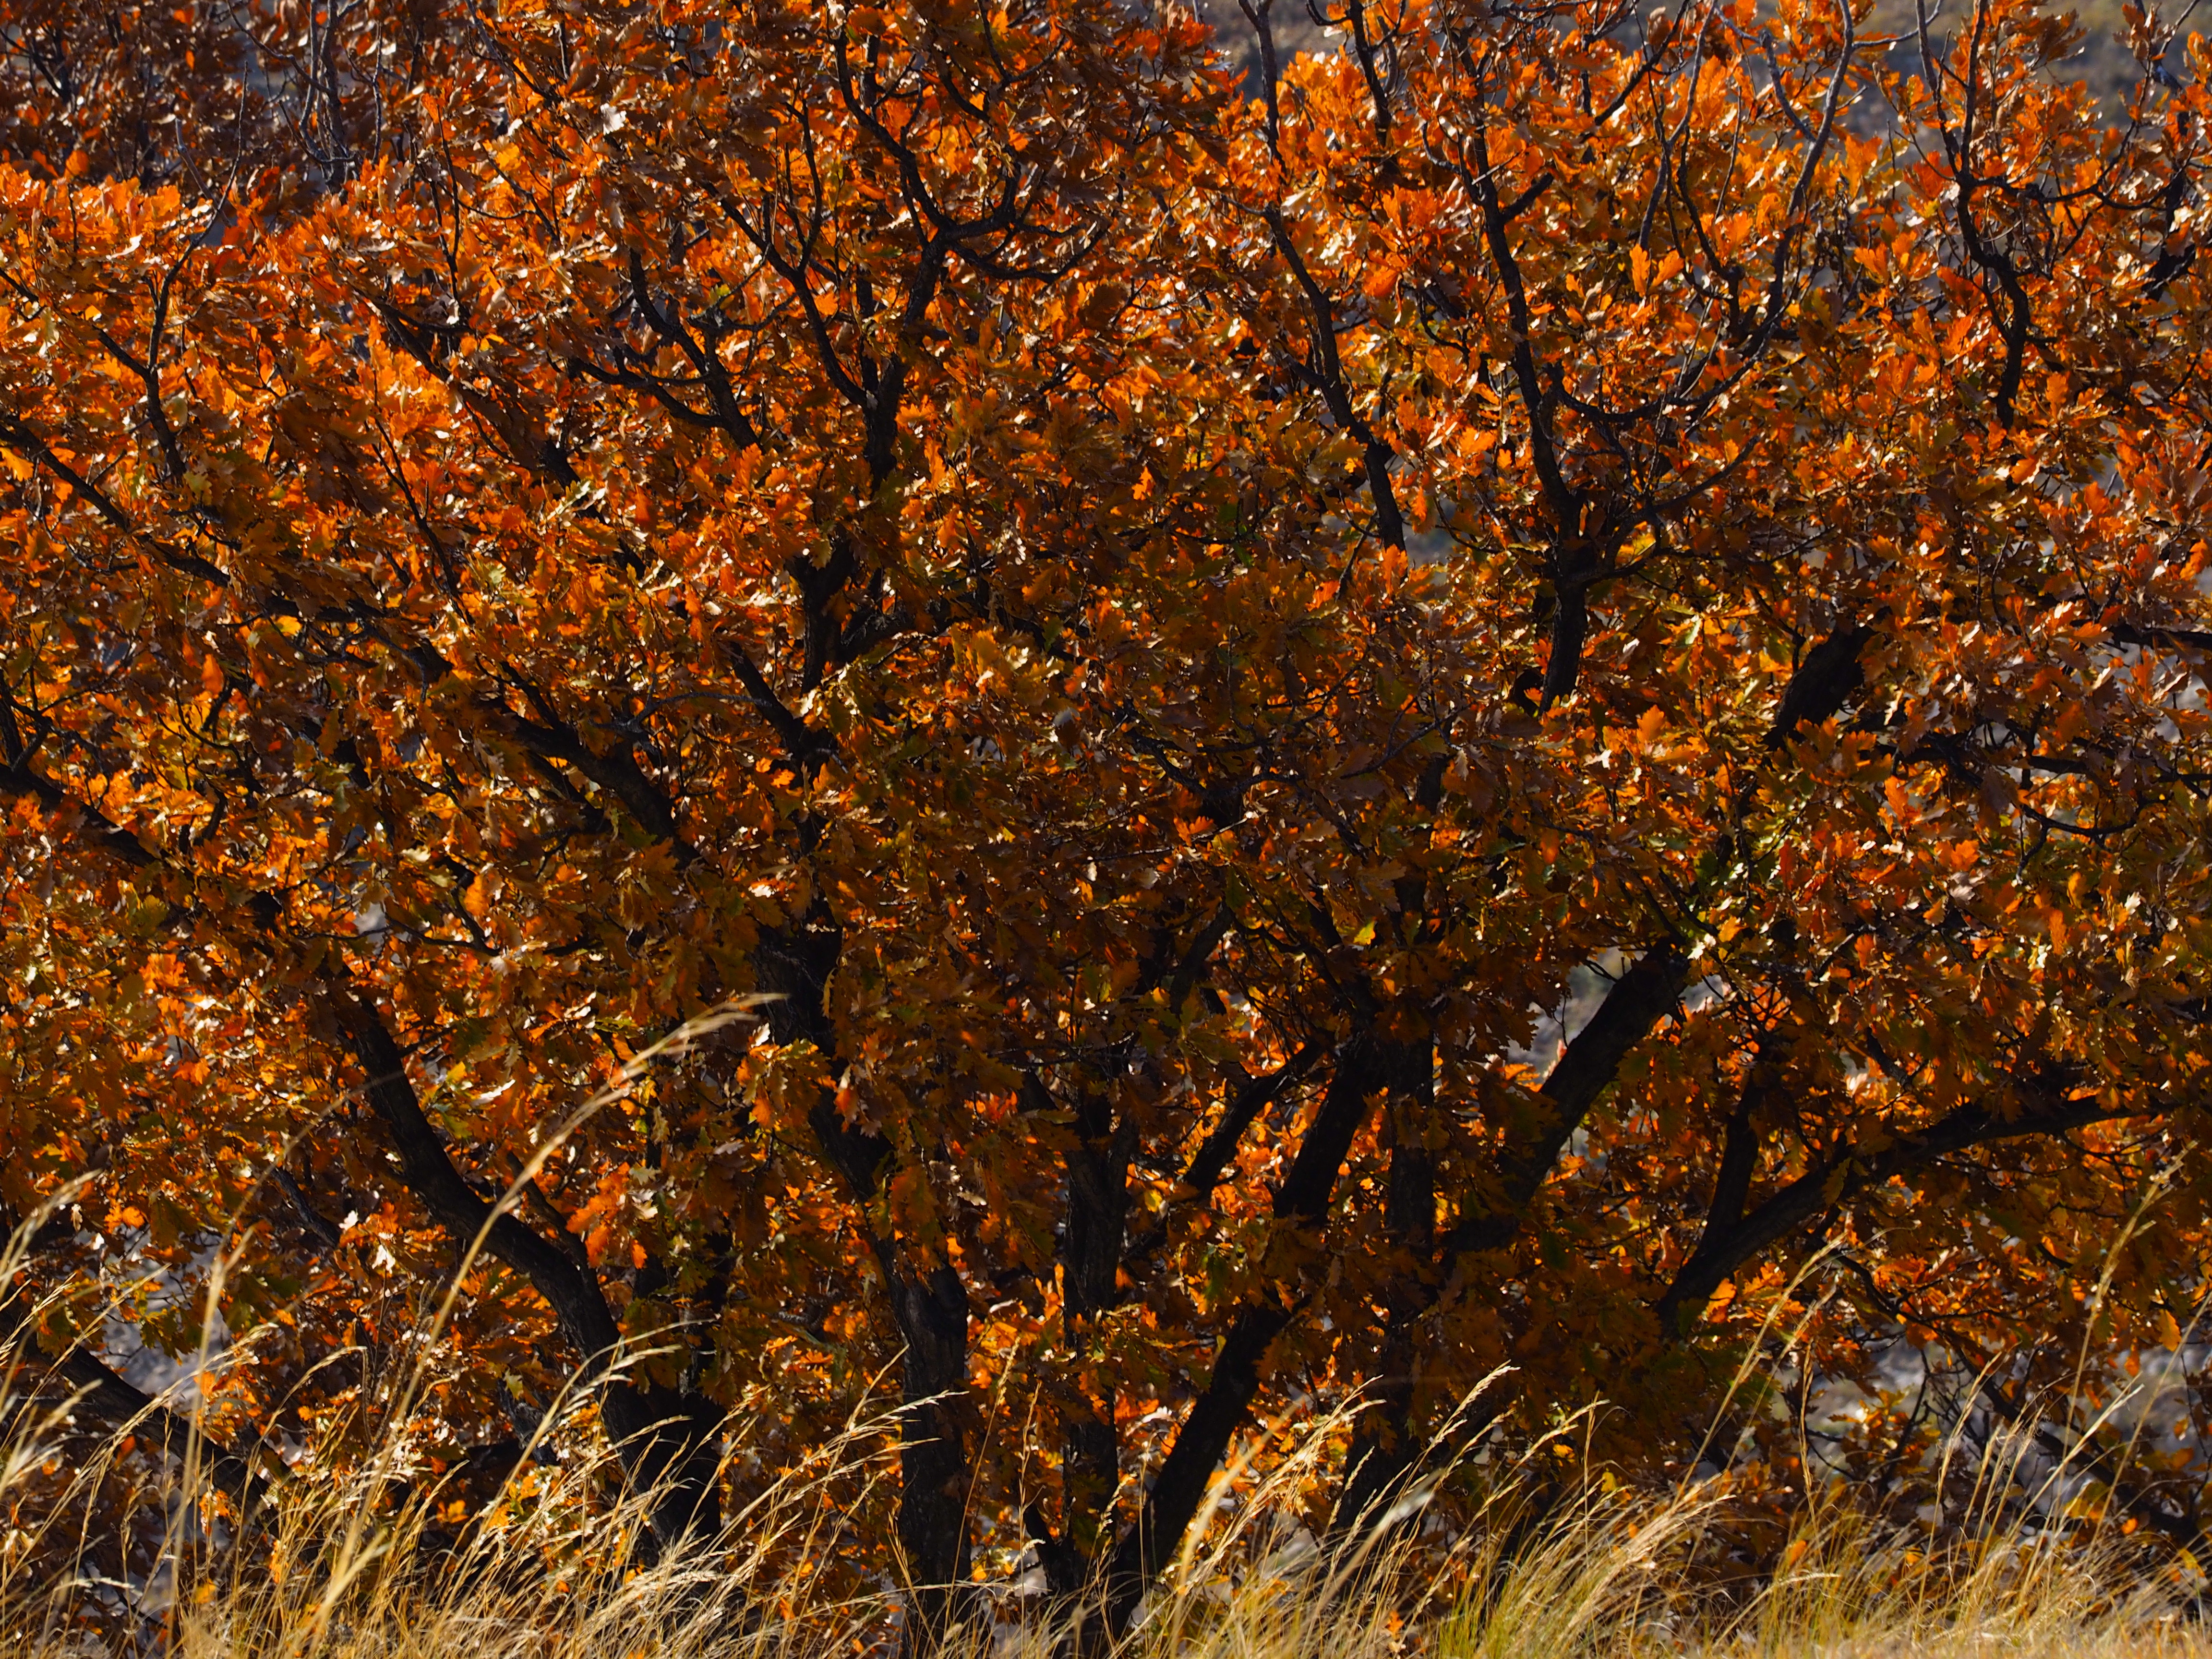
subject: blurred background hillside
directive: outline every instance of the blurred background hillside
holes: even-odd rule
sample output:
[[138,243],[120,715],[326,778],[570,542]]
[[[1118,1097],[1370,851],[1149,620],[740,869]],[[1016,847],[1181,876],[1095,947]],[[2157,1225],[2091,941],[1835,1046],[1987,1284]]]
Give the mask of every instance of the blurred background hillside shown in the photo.
[[[2139,70],[2123,42],[2126,25],[2122,15],[2122,0],[2087,0],[2073,9],[2085,37],[2073,58],[2065,66],[2065,71],[2087,84],[2108,112],[2117,115],[2124,112],[2126,98]],[[2177,68],[2183,53],[2177,50],[2168,53],[2168,68]]]
[[[2139,69],[2123,41],[2126,26],[2122,9],[2124,0],[2086,0],[2069,9],[2083,35],[2076,49],[2057,72],[2087,84],[2109,117],[2119,118]],[[1334,51],[1337,40],[1302,0],[1275,0],[1269,15],[1279,55],[1285,66],[1297,53]],[[1198,11],[1217,31],[1229,56],[1252,78],[1258,73],[1259,54],[1255,33],[1234,0],[1197,0]],[[1893,35],[1911,33],[1915,20],[1911,0],[1877,0],[1873,28]],[[1942,8],[1944,29],[1954,28],[1967,10],[1960,0],[1952,0]],[[1899,48],[1899,67],[1917,64],[1917,47]],[[2179,46],[2168,53],[2168,69],[2179,73],[2184,53]],[[2164,9],[2170,21],[2181,15],[2170,5]]]

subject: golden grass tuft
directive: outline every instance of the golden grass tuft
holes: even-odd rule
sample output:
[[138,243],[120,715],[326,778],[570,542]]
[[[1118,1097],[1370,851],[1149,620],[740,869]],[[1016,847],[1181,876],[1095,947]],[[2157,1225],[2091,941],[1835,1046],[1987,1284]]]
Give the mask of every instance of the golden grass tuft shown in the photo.
[[[1802,1510],[1778,1568],[1739,1594],[1717,1597],[1697,1563],[1728,1548],[1732,1514],[1723,1481],[1654,1494],[1597,1477],[1548,1490],[1509,1473],[1467,1522],[1443,1527],[1439,1510],[1400,1529],[1389,1546],[1350,1559],[1328,1557],[1288,1518],[1339,1422],[1315,1425],[1311,1448],[1221,1510],[1146,1610],[1116,1659],[1608,1659],[1683,1653],[1807,1659],[1991,1656],[2212,1656],[2212,1641],[2175,1601],[2172,1583],[2074,1535],[2021,1527],[1949,1537],[1888,1528],[1836,1489]],[[434,1482],[394,1492],[409,1459],[396,1445],[345,1474],[295,1477],[271,1489],[245,1529],[169,1489],[139,1498],[165,1518],[160,1569],[125,1596],[92,1571],[29,1572],[26,1562],[54,1560],[54,1539],[14,1531],[0,1559],[0,1632],[10,1656],[168,1654],[195,1659],[832,1659],[896,1653],[903,1601],[889,1583],[854,1589],[842,1507],[859,1482],[882,1477],[883,1423],[859,1423],[809,1471],[780,1483],[712,1539],[679,1554],[641,1559],[644,1497],[619,1497],[611,1457],[572,1449],[558,1467],[532,1465],[456,1536],[451,1498]],[[948,1659],[1066,1659],[1066,1626],[1002,1586],[978,1586]],[[0,1507],[22,1520],[25,1482],[52,1461],[59,1416],[19,1412],[15,1447],[0,1466]],[[94,1455],[38,1504],[49,1527],[70,1524],[118,1460]]]
[[[155,1449],[141,1423],[91,1434],[53,1377],[0,1369],[0,1659],[889,1659],[900,1652],[906,1600],[866,1528],[895,1470],[896,1416],[861,1417],[738,1508],[716,1534],[672,1553],[648,1546],[655,1493],[629,1489],[586,1398],[559,1403],[489,1492],[436,1448],[440,1419],[422,1411],[439,1346],[422,1344],[410,1368],[377,1391],[385,1431],[343,1461],[266,1462],[251,1492],[213,1492],[197,1443],[180,1459]],[[1766,1659],[1947,1659],[1998,1656],[2212,1656],[2212,1628],[2197,1617],[2206,1575],[2189,1553],[2106,1525],[2097,1483],[2050,1457],[2032,1422],[1969,1444],[1956,1436],[1929,1445],[1921,1475],[1942,1509],[1908,1521],[1838,1480],[1802,1489],[1723,1476],[1656,1490],[1589,1463],[1596,1408],[1570,1417],[1511,1461],[1498,1443],[1403,1499],[1381,1542],[1324,1550],[1307,1528],[1352,1426],[1346,1409],[1270,1431],[1289,1454],[1223,1472],[1201,1522],[1110,1659],[1642,1659],[1668,1653]],[[963,1587],[944,1659],[1107,1659],[1101,1644],[1071,1638],[1070,1613],[1005,1579]],[[2132,1432],[2113,1462],[2114,1404],[2075,1439],[2111,1477],[2136,1451]],[[26,1230],[0,1245],[0,1285],[19,1262]],[[726,1444],[744,1458],[749,1425],[732,1420]],[[1729,1399],[1759,1392],[1748,1358]]]

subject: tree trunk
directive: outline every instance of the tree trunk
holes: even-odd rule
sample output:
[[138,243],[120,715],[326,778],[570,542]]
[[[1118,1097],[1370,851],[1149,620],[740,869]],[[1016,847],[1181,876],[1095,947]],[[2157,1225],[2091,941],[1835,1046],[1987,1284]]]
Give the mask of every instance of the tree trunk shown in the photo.
[[[324,1006],[354,1050],[366,1074],[363,1094],[391,1139],[403,1183],[464,1249],[481,1237],[485,1251],[522,1273],[552,1309],[578,1354],[577,1380],[586,1385],[596,1380],[620,1351],[623,1336],[594,1272],[511,1214],[495,1211],[452,1160],[423,1110],[406,1068],[405,1053],[377,1011],[344,986],[325,985]],[[658,1547],[673,1547],[720,1528],[718,1415],[709,1402],[649,1384],[610,1382],[600,1396],[603,1419],[633,1490],[647,1496],[650,1523]]]
[[[1129,1146],[1126,1126],[1115,1126],[1109,1107],[1087,1096],[1077,1109],[1077,1126],[1082,1139],[1067,1163],[1068,1211],[1062,1245],[1063,1305],[1072,1350],[1080,1358],[1095,1347],[1103,1318],[1115,1304],[1125,1242]],[[1080,1403],[1071,1400],[1064,1434],[1062,1540],[1070,1549],[1060,1557],[1062,1573],[1087,1570],[1111,1523],[1111,1507],[1119,1483],[1116,1390],[1111,1378],[1102,1373],[1093,1392]],[[1054,1584],[1055,1591],[1073,1595],[1081,1583]]]
[[[1419,1306],[1394,1299],[1385,1318],[1369,1404],[1358,1419],[1328,1528],[1338,1547],[1355,1549],[1377,1533],[1420,1458],[1414,1421]],[[1425,1136],[1434,1106],[1434,1037],[1425,1036],[1393,1048],[1394,1097],[1389,1120],[1390,1152],[1385,1196],[1385,1229],[1393,1249],[1422,1271],[1432,1261],[1436,1243],[1435,1163]]]
[[898,1263],[896,1246],[878,1246],[889,1277],[895,1317],[904,1341],[901,1460],[902,1487],[896,1528],[908,1583],[909,1613],[902,1648],[908,1656],[931,1652],[966,1609],[961,1605],[969,1571],[968,1515],[969,1460],[963,1422],[968,1361],[968,1306],[964,1283],[951,1264],[918,1272]]
[[[827,1164],[842,1178],[861,1215],[867,1243],[883,1271],[894,1323],[902,1345],[900,1503],[896,1527],[910,1601],[902,1646],[908,1656],[930,1652],[960,1614],[958,1589],[967,1580],[969,1565],[967,1508],[969,1473],[964,1421],[968,1364],[968,1307],[965,1286],[955,1266],[921,1261],[900,1239],[876,1233],[864,1220],[895,1154],[890,1143],[879,1133],[848,1127],[832,1095],[825,1092],[808,1116]],[[842,931],[819,901],[798,926],[762,939],[753,958],[772,1035],[778,1042],[811,1041],[826,1055],[835,1054],[835,1032],[823,1004],[824,990],[842,950]]]
[[[1206,1382],[1156,1473],[1152,1487],[1134,1523],[1121,1534],[1108,1568],[1103,1588],[1107,1625],[1116,1635],[1123,1632],[1198,1513],[1214,1470],[1231,1444],[1262,1382],[1267,1352],[1308,1294],[1295,1282],[1270,1285],[1261,1299],[1245,1304],[1233,1317]],[[1378,1042],[1363,1030],[1340,1045],[1332,1084],[1275,1198],[1276,1221],[1299,1228],[1318,1228],[1324,1223],[1342,1166],[1376,1094],[1386,1083]]]

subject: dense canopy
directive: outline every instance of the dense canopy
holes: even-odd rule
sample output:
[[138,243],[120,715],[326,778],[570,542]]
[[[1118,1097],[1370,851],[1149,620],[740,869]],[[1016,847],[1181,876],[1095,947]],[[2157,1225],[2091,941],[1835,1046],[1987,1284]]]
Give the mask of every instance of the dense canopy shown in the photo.
[[[2175,1342],[2205,1290],[2208,881],[2208,299],[2196,253],[2206,111],[2201,47],[2133,13],[2142,79],[2117,125],[2057,76],[2067,24],[2026,0],[1893,20],[1816,0],[1680,6],[1336,0],[1331,55],[1282,62],[1263,0],[1249,89],[1188,12],[1101,0],[224,3],[9,0],[0,41],[0,1200],[31,1245],[7,1318],[17,1347],[114,1417],[143,1408],[125,1352],[198,1352],[210,1283],[228,1346],[204,1387],[215,1475],[244,1504],[300,1455],[339,1460],[458,1269],[425,1433],[466,1449],[583,1386],[675,1539],[822,1443],[885,1387],[909,1403],[873,1566],[926,1587],[1003,1571],[1021,1549],[1126,1619],[1243,1436],[1296,1403],[1371,1401],[1312,1518],[1352,1534],[1478,1383],[1461,1436],[1605,1395],[1619,1457],[1691,1457],[1744,1353],[1786,1327],[1842,1375],[1898,1333],[2032,1377],[2087,1338]],[[728,1413],[751,1423],[747,1460],[717,1468]]]

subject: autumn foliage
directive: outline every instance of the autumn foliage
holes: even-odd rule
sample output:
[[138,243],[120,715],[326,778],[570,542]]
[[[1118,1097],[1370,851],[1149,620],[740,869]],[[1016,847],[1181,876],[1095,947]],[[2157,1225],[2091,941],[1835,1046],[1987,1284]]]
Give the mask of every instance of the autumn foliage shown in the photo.
[[[1779,1323],[1843,1376],[1899,1330],[2029,1386],[2087,1342],[2175,1343],[2203,1295],[2207,1161],[2212,298],[2195,256],[2208,112],[2201,46],[2135,13],[2143,79],[2117,125],[2048,70],[2072,37],[2032,0],[1887,21],[1824,0],[1628,8],[1467,0],[1339,0],[1334,56],[1279,61],[1264,3],[1252,96],[1187,12],[1099,0],[261,3],[144,9],[8,0],[0,94],[1,1200],[33,1243],[6,1327],[18,1358],[117,1419],[143,1409],[106,1317],[167,1354],[199,1352],[210,1285],[231,1344],[206,1386],[210,1475],[244,1505],[301,1454],[337,1461],[450,1289],[439,1386],[414,1402],[456,1455],[499,1458],[532,1416],[582,1389],[674,1540],[877,1405],[907,1402],[868,1567],[927,1588],[1032,1559],[1121,1621],[1183,1542],[1224,1456],[1291,1401],[1371,1402],[1311,1519],[1340,1539],[1382,1516],[1448,1419],[1462,1443],[1604,1395],[1614,1457],[1692,1458],[1741,1358]],[[757,1429],[724,1467],[727,1413]]]

